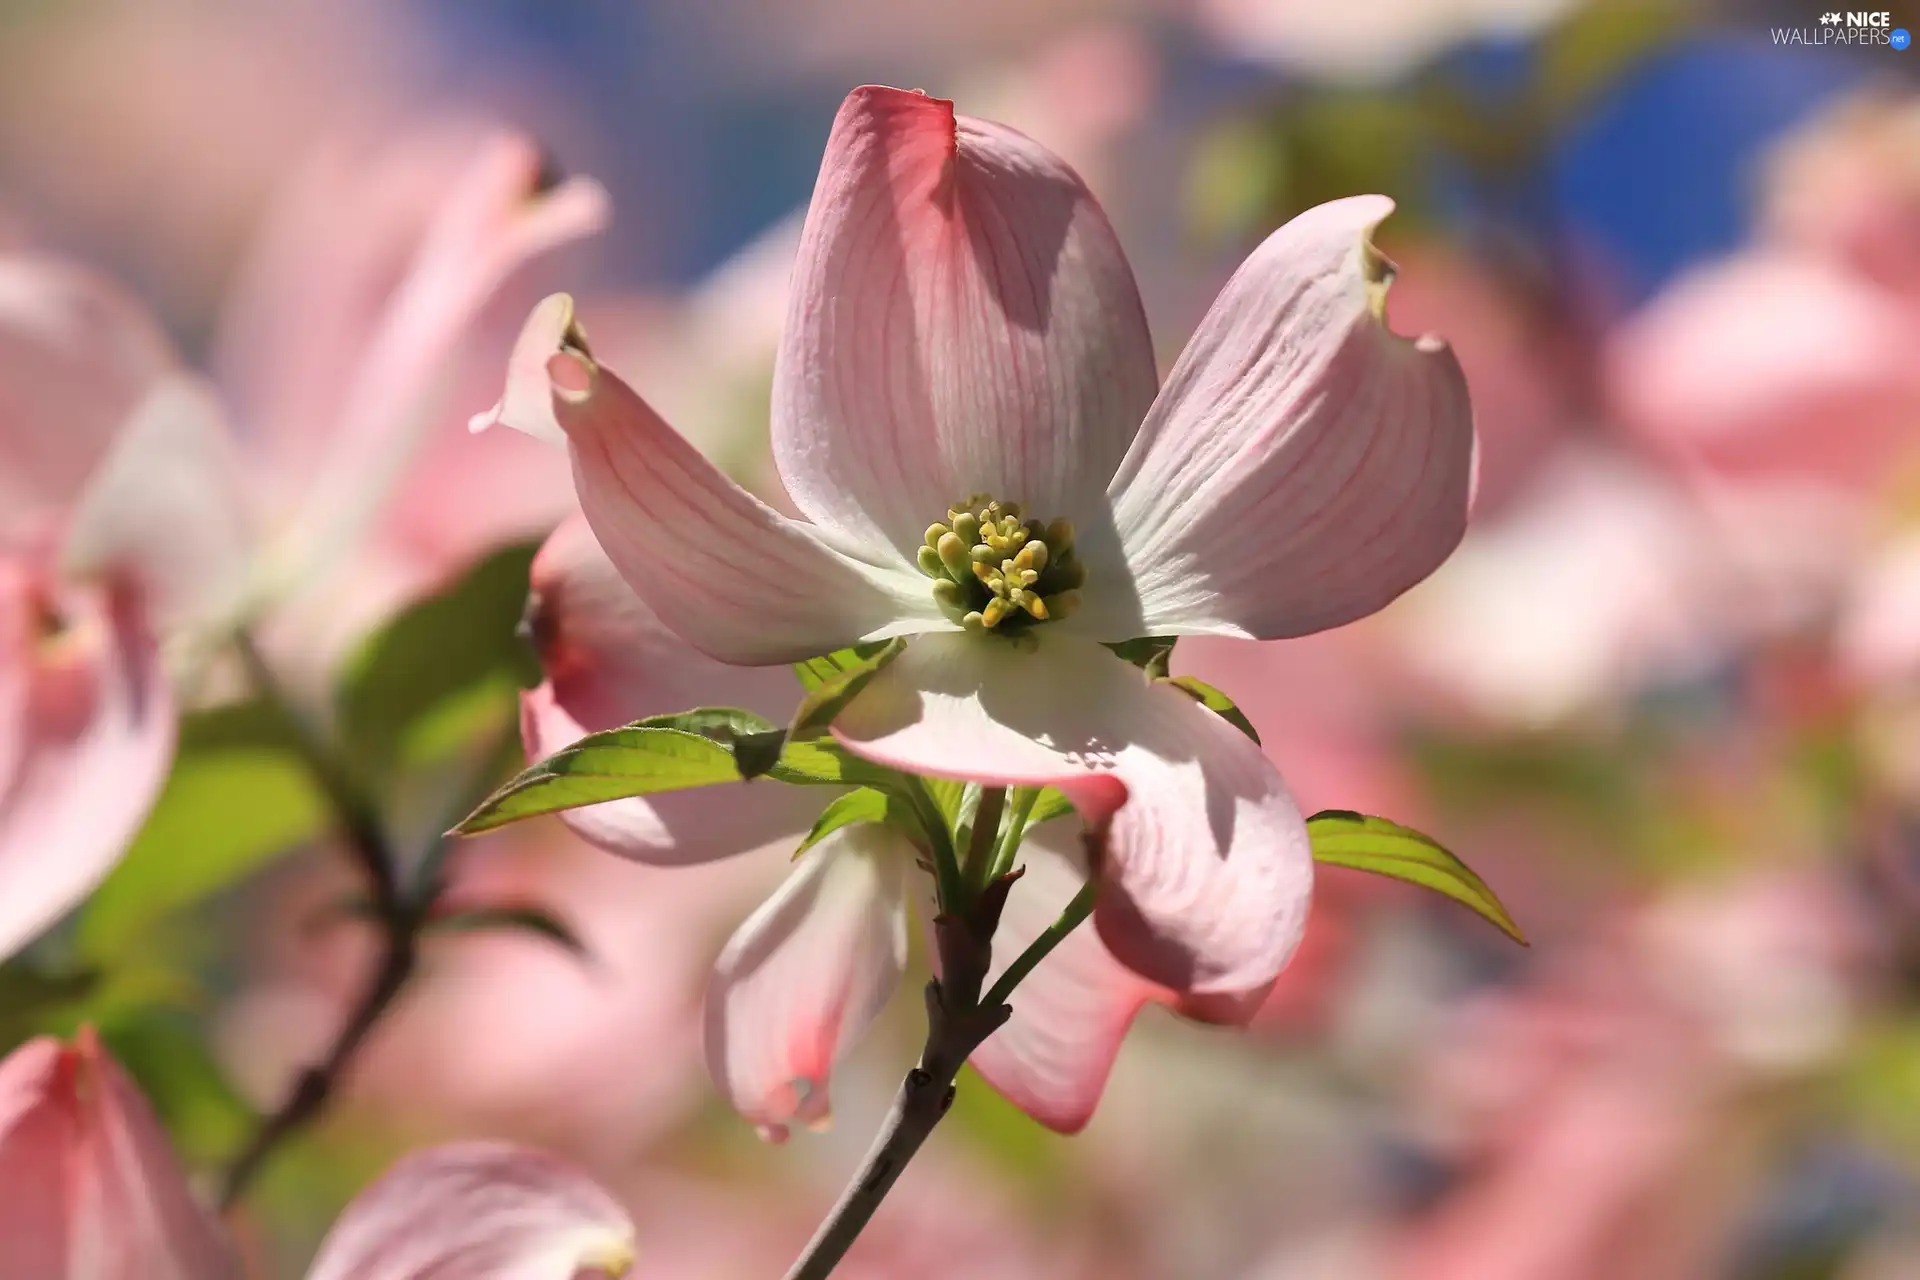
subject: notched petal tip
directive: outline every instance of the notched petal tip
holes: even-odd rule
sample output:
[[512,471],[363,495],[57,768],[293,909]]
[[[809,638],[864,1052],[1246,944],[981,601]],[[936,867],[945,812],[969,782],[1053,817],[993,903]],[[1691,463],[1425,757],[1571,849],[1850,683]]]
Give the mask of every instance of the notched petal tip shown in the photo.
[[[1391,327],[1388,311],[1388,295],[1399,274],[1399,266],[1379,249],[1376,240],[1377,229],[1396,211],[1396,203],[1387,196],[1363,196],[1349,198],[1358,207],[1371,206],[1361,227],[1361,271],[1367,292],[1369,312],[1385,333],[1400,340],[1422,355],[1438,355],[1450,351],[1449,345],[1440,335],[1430,332],[1413,335],[1400,334]],[[1336,206],[1350,201],[1335,201]]]
[[502,424],[538,438],[558,442],[565,439],[552,408],[553,394],[571,394],[576,400],[588,391],[596,368],[584,328],[578,320],[572,295],[558,292],[542,300],[529,315],[509,357],[506,387],[500,400],[492,408],[469,419],[469,430],[476,433]]

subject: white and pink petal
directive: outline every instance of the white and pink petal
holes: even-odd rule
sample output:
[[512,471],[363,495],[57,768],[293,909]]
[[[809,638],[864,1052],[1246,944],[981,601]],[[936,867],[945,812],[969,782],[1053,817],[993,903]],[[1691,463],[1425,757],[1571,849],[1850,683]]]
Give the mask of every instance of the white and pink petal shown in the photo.
[[[580,505],[601,546],[631,588],[676,634],[717,661],[766,666],[802,660],[860,641],[952,625],[940,614],[917,568],[862,561],[827,542],[821,530],[778,513],[721,473],[616,376],[592,360],[570,318],[570,305],[548,301],[530,317],[499,409],[508,425],[541,431],[540,396],[546,395],[552,418],[568,439]],[[550,341],[555,344],[542,361],[534,353]]]
[[1108,639],[1191,632],[1278,639],[1335,627],[1375,611],[1429,574],[1447,557],[1464,532],[1474,482],[1474,435],[1466,385],[1454,355],[1437,339],[1403,339],[1385,324],[1384,293],[1391,270],[1369,243],[1370,232],[1393,209],[1386,197],[1362,196],[1331,202],[1303,213],[1268,237],[1227,283],[1172,370],[1111,486],[1113,518],[1131,575],[1132,593],[1087,589],[1087,619]]
[[1098,203],[1065,161],[1005,126],[955,115],[951,101],[870,85],[850,93],[835,119],[802,236],[775,374],[772,438],[781,475],[802,512],[869,547],[890,550],[910,562],[928,524],[976,491],[1023,504],[1042,520],[1061,515],[1091,524],[1104,509],[1104,489],[1153,396],[1157,378],[1146,321],[1130,268]]
[[[1018,985],[1011,998],[1012,1017],[974,1052],[968,1061],[990,1084],[1036,1121],[1064,1134],[1080,1131],[1093,1115],[1125,1035],[1142,1007],[1168,994],[1115,960],[1093,927],[1084,924],[1069,935]],[[994,962],[988,985],[1056,920],[1087,880],[1078,851],[1078,825],[1061,819],[1028,835],[1020,849],[1023,873],[1010,892],[994,940]]]
[[801,855],[785,883],[734,934],[718,959],[706,1003],[706,1048],[709,1068],[723,1095],[770,1140],[783,1141],[794,1122],[819,1127],[830,1116],[829,1077],[834,1067],[876,1017],[897,986],[907,959],[906,879],[916,856],[912,846],[890,826],[862,824],[840,828]]

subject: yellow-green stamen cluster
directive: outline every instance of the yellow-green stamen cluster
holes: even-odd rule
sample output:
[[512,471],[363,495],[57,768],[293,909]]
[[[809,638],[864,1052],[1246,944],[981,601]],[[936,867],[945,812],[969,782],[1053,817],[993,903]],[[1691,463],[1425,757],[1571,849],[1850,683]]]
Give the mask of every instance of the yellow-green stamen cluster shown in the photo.
[[1023,520],[1020,506],[997,502],[987,495],[975,495],[946,512],[946,521],[929,526],[917,558],[920,567],[931,579],[934,598],[948,617],[971,631],[995,631],[1007,635],[1045,621],[1068,617],[1078,605],[1086,571],[1075,556],[1071,523],[1058,519],[1044,525],[1035,520]]

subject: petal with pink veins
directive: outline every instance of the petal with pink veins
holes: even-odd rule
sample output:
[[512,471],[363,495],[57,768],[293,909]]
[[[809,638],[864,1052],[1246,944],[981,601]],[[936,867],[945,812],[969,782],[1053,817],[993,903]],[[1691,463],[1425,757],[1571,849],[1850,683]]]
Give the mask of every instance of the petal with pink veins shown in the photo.
[[1324,630],[1372,613],[1429,574],[1452,550],[1464,532],[1473,484],[1474,434],[1466,384],[1452,352],[1434,338],[1410,340],[1393,333],[1382,317],[1388,266],[1368,242],[1371,231],[1394,207],[1386,197],[1362,196],[1331,202],[1303,213],[1269,236],[1225,286],[1172,370],[1111,486],[1114,518],[1138,603],[1088,582],[1087,621],[1115,640],[1150,634],[1210,633],[1273,639]]
[[403,1158],[350,1204],[321,1245],[307,1280],[437,1280],[442,1277],[486,1277],[490,1280],[572,1280],[581,1273],[623,1275],[634,1259],[634,1231],[628,1214],[606,1190],[584,1173],[545,1153],[501,1143],[467,1142],[434,1148]]
[[[740,707],[780,724],[788,721],[802,693],[791,671],[778,667],[738,668],[715,662],[684,644],[633,594],[599,546],[584,519],[576,516],[554,531],[532,564],[529,623],[548,680],[522,695],[523,740],[530,759],[543,758],[586,735],[644,718],[709,705]],[[710,788],[627,799],[565,811],[561,816],[579,835],[613,852],[657,865],[704,861],[759,847],[779,836],[804,832],[819,809],[820,798],[804,789],[762,782],[739,787]]]
[[834,722],[833,734],[848,750],[877,763],[913,772],[996,785],[1056,786],[1070,797],[1086,823],[1105,834],[1095,921],[1109,949],[1135,972],[1170,989],[1224,1006],[1270,983],[1290,958],[1302,935],[1311,895],[1312,864],[1305,824],[1277,771],[1254,742],[1171,684],[1148,682],[1139,670],[1092,642],[1042,629],[1032,652],[972,634],[919,636],[859,694]]
[[71,1047],[43,1037],[23,1045],[0,1063],[0,1252],[7,1274],[49,1280],[233,1280],[241,1274],[237,1255],[193,1197],[163,1129],[135,1085],[104,1051],[90,1028],[83,1028]]
[[784,1141],[794,1121],[818,1127],[830,1118],[829,1077],[833,1067],[872,1022],[897,986],[907,959],[906,878],[917,854],[895,829],[874,823],[840,828],[801,855],[785,883],[733,935],[717,961],[706,1004],[706,1045],[709,1068],[725,1097],[771,1141]]
[[14,254],[0,259],[0,539],[17,533],[70,506],[147,388],[175,366],[173,351],[159,325],[134,298],[90,271],[50,258]]
[[0,568],[0,590],[18,597],[0,612],[16,614],[23,598],[29,625],[23,646],[0,656],[0,663],[26,671],[23,724],[11,733],[16,743],[11,777],[0,776],[0,957],[10,955],[81,901],[111,870],[138,829],[166,777],[175,742],[175,708],[157,647],[131,593],[103,587],[58,587],[18,565]]
[[[550,299],[530,316],[501,404],[511,426],[530,425],[519,418],[539,403],[523,379],[536,376],[569,443],[580,505],[600,544],[630,586],[673,631],[702,652],[722,662],[757,666],[799,661],[864,640],[953,625],[941,616],[918,569],[868,564],[828,544],[819,529],[779,514],[722,474],[623,382],[591,359],[570,319],[570,302]],[[552,347],[543,363],[529,353],[550,342]]]
[[1064,160],[1002,125],[956,116],[950,101],[869,85],[849,94],[833,124],[794,269],[786,330],[774,370],[773,441],[780,473],[801,511],[869,547],[892,548],[911,562],[928,524],[976,491],[1021,504],[1043,521],[1061,515],[1091,525],[1105,510],[1104,489],[1153,397],[1157,376],[1144,313],[1129,266],[1099,204]]

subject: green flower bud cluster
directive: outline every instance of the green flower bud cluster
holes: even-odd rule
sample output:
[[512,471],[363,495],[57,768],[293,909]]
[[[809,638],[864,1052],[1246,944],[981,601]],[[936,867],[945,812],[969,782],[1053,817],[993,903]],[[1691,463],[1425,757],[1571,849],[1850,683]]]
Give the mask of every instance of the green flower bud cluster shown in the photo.
[[1060,518],[1046,524],[1022,518],[1021,508],[980,494],[948,510],[946,520],[929,526],[918,554],[919,567],[933,580],[932,593],[945,615],[970,631],[1012,634],[1038,623],[1068,617],[1078,606],[1086,571],[1075,555],[1072,524]]

